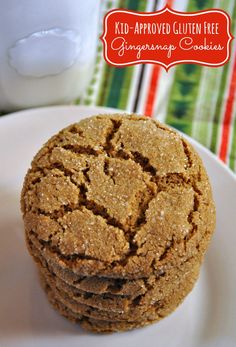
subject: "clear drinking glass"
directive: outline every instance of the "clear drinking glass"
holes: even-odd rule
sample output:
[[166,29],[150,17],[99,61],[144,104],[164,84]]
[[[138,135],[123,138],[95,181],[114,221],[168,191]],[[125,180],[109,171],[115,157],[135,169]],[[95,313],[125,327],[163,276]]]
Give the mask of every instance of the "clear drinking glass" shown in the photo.
[[92,75],[98,39],[98,24],[100,1],[96,0],[40,0],[36,1],[28,0],[0,0],[0,110],[14,110],[22,108],[53,104],[66,103],[81,95],[87,86]]

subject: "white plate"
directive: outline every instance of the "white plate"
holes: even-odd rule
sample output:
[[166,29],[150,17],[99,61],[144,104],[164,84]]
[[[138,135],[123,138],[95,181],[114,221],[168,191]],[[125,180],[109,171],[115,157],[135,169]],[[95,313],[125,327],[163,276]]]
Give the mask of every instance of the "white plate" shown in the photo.
[[109,335],[95,335],[87,333],[60,316],[49,305],[39,285],[35,268],[25,246],[23,229],[19,207],[19,198],[24,176],[33,156],[45,141],[60,129],[89,115],[100,113],[107,113],[108,109],[70,106],[65,107],[54,107],[23,111],[0,119],[0,254],[0,347],[62,347],[66,346],[87,347],[126,346],[195,347],[209,346],[220,347],[231,347],[236,346],[236,303],[235,299],[236,287],[236,253],[235,249],[236,239],[235,225],[236,205],[236,177],[208,151],[196,142],[190,140],[203,159],[212,183],[217,209],[217,229],[203,266],[200,278],[192,292],[175,312],[161,322],[145,328],[129,332]]

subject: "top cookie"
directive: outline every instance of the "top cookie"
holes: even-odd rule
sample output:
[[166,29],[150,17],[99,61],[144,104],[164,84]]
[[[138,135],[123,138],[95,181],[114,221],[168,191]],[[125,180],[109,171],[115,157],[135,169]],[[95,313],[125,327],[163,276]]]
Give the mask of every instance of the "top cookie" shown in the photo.
[[209,181],[200,158],[189,144],[176,132],[154,120],[133,115],[99,115],[81,121],[64,129],[48,141],[33,159],[31,167],[26,176],[22,192],[21,203],[27,237],[41,245],[41,251],[46,258],[56,260],[61,266],[81,275],[94,275],[110,277],[139,278],[157,273],[165,266],[173,266],[195,256],[201,257],[205,251],[215,225],[215,211]]

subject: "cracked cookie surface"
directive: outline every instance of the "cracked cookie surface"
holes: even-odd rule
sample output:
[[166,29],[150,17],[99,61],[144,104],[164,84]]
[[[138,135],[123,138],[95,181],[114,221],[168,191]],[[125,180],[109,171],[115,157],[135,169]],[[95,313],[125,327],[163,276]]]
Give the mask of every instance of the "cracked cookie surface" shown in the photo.
[[56,261],[60,267],[81,275],[131,278],[141,278],[158,272],[163,265],[180,263],[198,253],[200,249],[204,253],[214,229],[215,221],[215,213],[210,186],[205,170],[199,157],[189,144],[180,135],[156,121],[132,115],[99,115],[84,120],[63,130],[48,141],[35,157],[25,179],[21,201],[26,233],[29,239],[35,238],[42,246],[42,254],[48,260]]

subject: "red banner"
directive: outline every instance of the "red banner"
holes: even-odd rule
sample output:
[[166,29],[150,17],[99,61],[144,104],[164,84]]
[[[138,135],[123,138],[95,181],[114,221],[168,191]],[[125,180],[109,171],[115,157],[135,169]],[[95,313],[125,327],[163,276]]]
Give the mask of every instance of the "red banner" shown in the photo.
[[119,67],[132,65],[142,63],[154,63],[159,64],[167,70],[174,65],[182,63],[191,63],[215,67],[223,65],[230,59],[230,43],[233,37],[230,31],[230,18],[227,13],[219,9],[214,9],[190,13],[178,12],[166,6],[162,11],[152,12],[138,12],[116,9],[107,13],[104,18],[104,31],[101,37],[104,49],[104,57],[107,63]]

